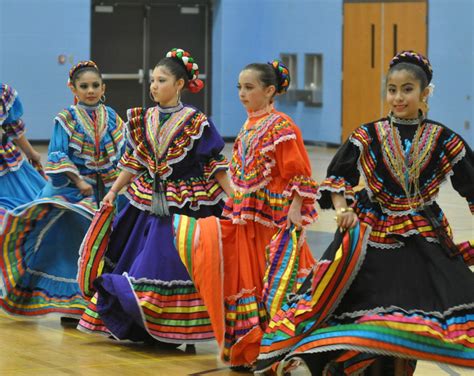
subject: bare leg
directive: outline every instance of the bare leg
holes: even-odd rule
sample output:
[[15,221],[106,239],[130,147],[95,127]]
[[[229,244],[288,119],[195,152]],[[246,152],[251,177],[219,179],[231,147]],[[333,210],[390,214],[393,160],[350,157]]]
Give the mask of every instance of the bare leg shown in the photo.
[[406,359],[396,358],[395,361],[395,376],[406,376],[407,362],[407,360]]

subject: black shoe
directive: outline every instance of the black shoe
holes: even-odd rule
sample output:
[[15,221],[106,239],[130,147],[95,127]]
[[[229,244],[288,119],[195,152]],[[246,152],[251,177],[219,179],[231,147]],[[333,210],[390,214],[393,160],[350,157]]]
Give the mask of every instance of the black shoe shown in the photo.
[[152,345],[160,349],[167,350],[173,350],[182,345],[181,343],[169,343],[161,341],[158,340],[150,336],[150,337],[145,340],[144,342],[148,345]]
[[79,322],[79,319],[70,317],[60,317],[60,322],[62,326],[77,326]]
[[185,348],[185,353],[190,354],[196,354],[196,348],[194,344],[187,344]]
[[241,366],[230,366],[230,369],[235,372],[242,373],[253,373],[252,367],[244,365],[239,365]]

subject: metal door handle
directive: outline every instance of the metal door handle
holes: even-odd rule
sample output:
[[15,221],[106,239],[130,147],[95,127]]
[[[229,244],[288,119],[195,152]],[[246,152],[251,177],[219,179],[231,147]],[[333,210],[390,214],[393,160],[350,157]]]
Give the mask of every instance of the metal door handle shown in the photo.
[[139,69],[137,73],[103,73],[101,77],[105,80],[138,80],[139,83],[143,83],[144,77],[144,73],[143,69]]

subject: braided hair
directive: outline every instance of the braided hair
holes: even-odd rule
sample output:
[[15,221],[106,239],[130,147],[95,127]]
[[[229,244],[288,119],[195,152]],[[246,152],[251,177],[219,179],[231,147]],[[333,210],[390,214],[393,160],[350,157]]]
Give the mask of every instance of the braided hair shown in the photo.
[[424,56],[414,51],[407,51],[409,50],[400,52],[394,56],[391,60],[389,64],[389,68],[387,76],[389,76],[394,72],[398,71],[405,70],[409,72],[420,82],[421,90],[424,90],[431,82],[433,75],[433,70],[429,60]]
[[88,61],[81,61],[75,65],[70,69],[69,74],[68,84],[74,86],[75,86],[76,81],[86,72],[90,71],[96,73],[102,80],[102,78],[101,74],[97,65],[94,61],[90,60],[86,60]]

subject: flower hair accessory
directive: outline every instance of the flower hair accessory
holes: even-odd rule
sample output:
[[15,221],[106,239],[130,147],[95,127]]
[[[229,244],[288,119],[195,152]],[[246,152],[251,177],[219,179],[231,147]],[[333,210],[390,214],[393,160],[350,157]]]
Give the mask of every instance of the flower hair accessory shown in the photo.
[[86,60],[88,61],[81,61],[72,67],[69,72],[68,85],[72,85],[72,79],[75,73],[79,70],[90,67],[91,68],[95,68],[98,72],[99,70],[99,69],[97,65],[94,61],[90,60]]
[[434,92],[435,86],[433,83],[431,83],[427,86],[428,90],[428,96],[431,97],[432,97]]
[[278,84],[277,93],[279,94],[283,93],[287,91],[290,84],[290,77],[288,68],[280,61],[275,59],[271,62],[268,62],[274,69],[277,75],[278,80]]
[[192,93],[196,93],[200,91],[204,86],[203,80],[198,79],[199,73],[199,68],[193,57],[191,56],[189,52],[179,48],[174,48],[165,55],[169,58],[174,58],[180,61],[183,65],[186,71],[189,80],[188,85],[188,90]]
[[390,68],[400,63],[404,62],[414,64],[422,68],[426,75],[429,83],[431,82],[433,75],[433,70],[430,61],[424,56],[414,51],[407,50],[400,52],[394,56],[390,62],[389,67]]

